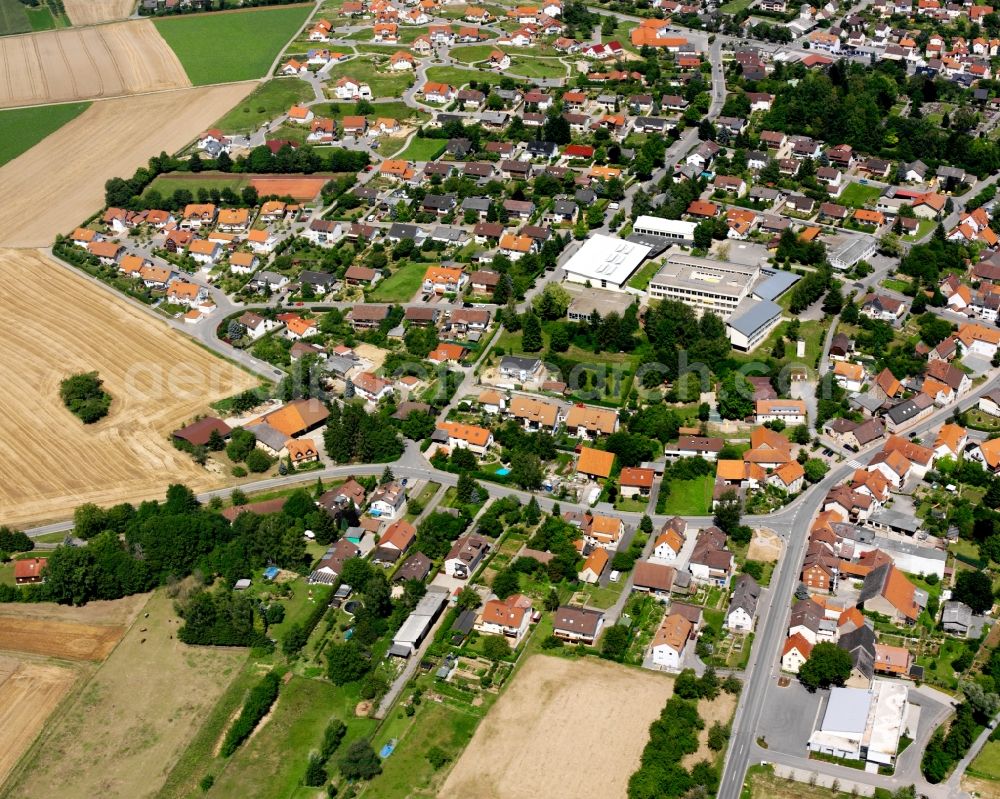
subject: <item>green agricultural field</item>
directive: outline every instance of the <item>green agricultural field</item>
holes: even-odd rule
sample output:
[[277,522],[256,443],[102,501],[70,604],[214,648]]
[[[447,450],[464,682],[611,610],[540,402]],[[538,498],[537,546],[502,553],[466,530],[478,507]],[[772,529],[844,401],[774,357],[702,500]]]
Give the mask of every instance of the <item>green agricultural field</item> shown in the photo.
[[664,513],[669,516],[680,515],[706,515],[710,513],[713,495],[714,475],[706,475],[690,480],[675,480],[661,486],[661,491],[669,489],[669,495],[664,506]]
[[186,15],[155,19],[154,24],[169,46],[174,50],[193,84],[200,85],[262,78],[268,71],[275,58],[305,21],[312,9],[312,5],[261,8],[223,13]]
[[24,4],[17,0],[0,0],[0,35],[5,35],[29,32],[33,29]]
[[881,195],[881,190],[877,187],[864,185],[855,182],[847,186],[837,200],[838,203],[849,207],[859,208],[863,207],[867,203],[875,201]]
[[438,157],[444,150],[446,143],[444,139],[437,139],[425,138],[417,136],[411,142],[399,157],[406,160],[413,161],[431,161]]
[[0,111],[0,165],[7,163],[26,151],[76,117],[90,106],[90,102],[80,102]]
[[401,73],[380,72],[375,65],[376,59],[369,57],[359,57],[334,66],[329,72],[331,85],[335,84],[338,78],[348,76],[368,83],[375,98],[386,97],[400,97],[412,84],[414,80],[412,72]]
[[502,76],[492,71],[463,69],[458,67],[450,66],[446,67],[431,67],[427,69],[427,80],[444,83],[460,88],[471,83],[496,85],[501,82]]
[[247,98],[217,121],[214,126],[227,133],[249,133],[255,131],[264,123],[278,116],[297,103],[314,99],[313,89],[307,82],[295,77],[275,79],[266,82],[252,92]]
[[26,7],[26,12],[32,31],[45,31],[69,26],[69,20],[63,15],[57,17],[47,5],[41,5],[36,7]]
[[379,282],[369,294],[368,299],[374,302],[409,302],[421,288],[427,265],[413,262],[408,262],[400,267],[389,277]]

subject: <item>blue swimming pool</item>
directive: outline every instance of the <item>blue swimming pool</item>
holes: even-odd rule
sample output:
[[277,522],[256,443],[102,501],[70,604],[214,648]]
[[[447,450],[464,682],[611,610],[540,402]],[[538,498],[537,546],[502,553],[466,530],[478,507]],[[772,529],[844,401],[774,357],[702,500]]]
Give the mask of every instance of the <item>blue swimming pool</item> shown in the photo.
[[497,469],[494,473],[500,476],[506,476],[511,473],[511,468],[503,467]]

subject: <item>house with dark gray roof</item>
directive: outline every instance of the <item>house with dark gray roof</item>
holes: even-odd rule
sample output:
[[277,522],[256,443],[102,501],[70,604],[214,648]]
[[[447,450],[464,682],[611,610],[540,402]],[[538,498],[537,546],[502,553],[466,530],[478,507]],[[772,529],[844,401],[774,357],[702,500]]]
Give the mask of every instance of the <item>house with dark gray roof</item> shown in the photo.
[[725,626],[729,631],[748,633],[753,630],[761,588],[753,577],[747,574],[743,574],[738,577],[733,585],[733,592],[726,616]]
[[873,630],[866,624],[850,632],[843,634],[837,642],[838,647],[850,653],[852,664],[852,673],[846,684],[850,687],[869,687],[874,675],[876,654],[875,653],[876,637]]

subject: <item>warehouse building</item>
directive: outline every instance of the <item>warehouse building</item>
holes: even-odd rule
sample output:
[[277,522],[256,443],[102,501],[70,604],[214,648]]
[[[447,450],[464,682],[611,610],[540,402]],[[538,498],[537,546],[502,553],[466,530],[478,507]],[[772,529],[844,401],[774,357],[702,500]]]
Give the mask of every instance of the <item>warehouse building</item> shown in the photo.
[[810,751],[851,760],[860,760],[879,765],[893,766],[896,756],[900,737],[905,734],[912,738],[916,736],[919,708],[908,702],[908,687],[905,683],[874,680],[871,689],[832,687],[821,726],[810,736],[808,747]]

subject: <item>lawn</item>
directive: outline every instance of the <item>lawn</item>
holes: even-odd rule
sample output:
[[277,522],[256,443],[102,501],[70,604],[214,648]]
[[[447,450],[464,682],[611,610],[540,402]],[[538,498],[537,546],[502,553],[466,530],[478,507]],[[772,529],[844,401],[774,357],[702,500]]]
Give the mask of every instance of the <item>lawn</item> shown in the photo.
[[249,176],[244,174],[227,174],[215,172],[205,172],[197,174],[185,173],[168,174],[156,177],[143,194],[158,191],[164,197],[169,197],[176,189],[186,189],[196,196],[199,190],[203,188],[209,191],[214,190],[222,190],[228,187],[237,192],[249,183]]
[[448,769],[435,771],[425,756],[433,746],[442,749],[453,761],[457,759],[471,738],[480,718],[473,710],[456,707],[455,703],[437,703],[424,700],[413,718],[406,717],[401,709],[395,710],[395,718],[389,717],[372,743],[376,751],[393,738],[397,738],[397,745],[391,756],[383,762],[383,773],[359,796],[383,799],[405,799],[412,796],[434,796]]
[[273,119],[289,109],[293,104],[314,99],[312,87],[305,81],[295,77],[269,80],[253,91],[247,98],[217,121],[214,126],[227,133],[250,133],[255,131],[264,123]]
[[386,97],[398,98],[413,84],[414,78],[412,72],[400,73],[381,72],[377,70],[374,59],[370,57],[361,57],[346,61],[331,68],[329,72],[330,78],[330,85],[334,85],[339,78],[347,76],[366,82],[370,87],[375,98]]
[[974,776],[989,780],[1000,781],[1000,741],[990,741],[986,743],[978,756],[974,760],[966,772]]
[[623,498],[619,497],[615,504],[615,508],[620,511],[629,512],[645,513],[648,508],[648,497],[628,498]]
[[174,50],[193,84],[199,85],[255,79],[265,76],[275,58],[301,26],[312,10],[312,5],[289,6],[254,9],[212,14],[195,14],[155,19],[154,24],[169,46]]
[[[423,122],[430,119],[430,114],[408,107],[402,100],[389,100],[373,102],[375,111],[369,115],[369,119],[373,120],[379,117],[386,117],[395,119],[401,122],[412,120]],[[356,106],[354,103],[340,103],[332,102],[313,106],[314,112],[321,115],[333,116],[354,115]]]
[[650,261],[641,268],[628,282],[628,287],[641,291],[646,290],[653,276],[655,276],[661,265],[656,262]]
[[881,189],[877,187],[864,185],[856,182],[849,184],[844,190],[836,202],[849,207],[860,208],[877,199],[881,193]]
[[721,6],[720,10],[724,13],[735,14],[749,7],[754,0],[731,0],[731,1]]
[[265,726],[227,760],[216,758],[208,771],[216,776],[213,787],[203,795],[209,798],[254,796],[258,799],[283,799],[293,796],[302,782],[309,753],[319,748],[325,728],[331,719],[339,716],[349,727],[342,746],[372,731],[375,721],[355,718],[353,710],[358,698],[356,687],[338,688],[330,683],[295,676],[287,684],[282,685],[275,708]]
[[675,480],[661,486],[661,492],[669,489],[669,495],[664,506],[664,513],[669,516],[678,515],[684,516],[707,515],[711,512],[714,482],[714,475],[705,475],[691,480]]
[[912,285],[907,281],[893,278],[885,278],[882,283],[885,288],[901,293],[905,293]]
[[495,48],[493,45],[471,45],[469,46],[455,47],[450,52],[451,57],[455,60],[465,64],[486,60]]
[[488,71],[473,70],[450,66],[440,66],[427,68],[427,77],[428,81],[445,83],[460,88],[468,83],[489,84],[495,85],[501,82],[502,77],[496,73]]
[[31,22],[27,14],[25,5],[18,0],[0,0],[0,35],[5,35],[30,32],[32,28]]
[[417,162],[432,161],[438,157],[444,150],[446,144],[445,140],[428,138],[418,136],[413,138],[411,142],[399,156],[402,159]]
[[12,160],[79,115],[90,106],[90,102],[80,102],[0,111],[0,166]]
[[518,57],[509,69],[509,73],[531,78],[561,78],[566,76],[567,72],[565,65],[560,61],[556,59],[532,58]]
[[368,294],[367,299],[376,302],[405,302],[411,300],[416,293],[420,290],[426,270],[426,265],[412,262],[408,262],[396,270],[391,276],[379,282],[374,289]]
[[756,765],[748,769],[746,780],[739,799],[848,799],[849,794],[805,783],[782,779],[776,776],[772,766]]

